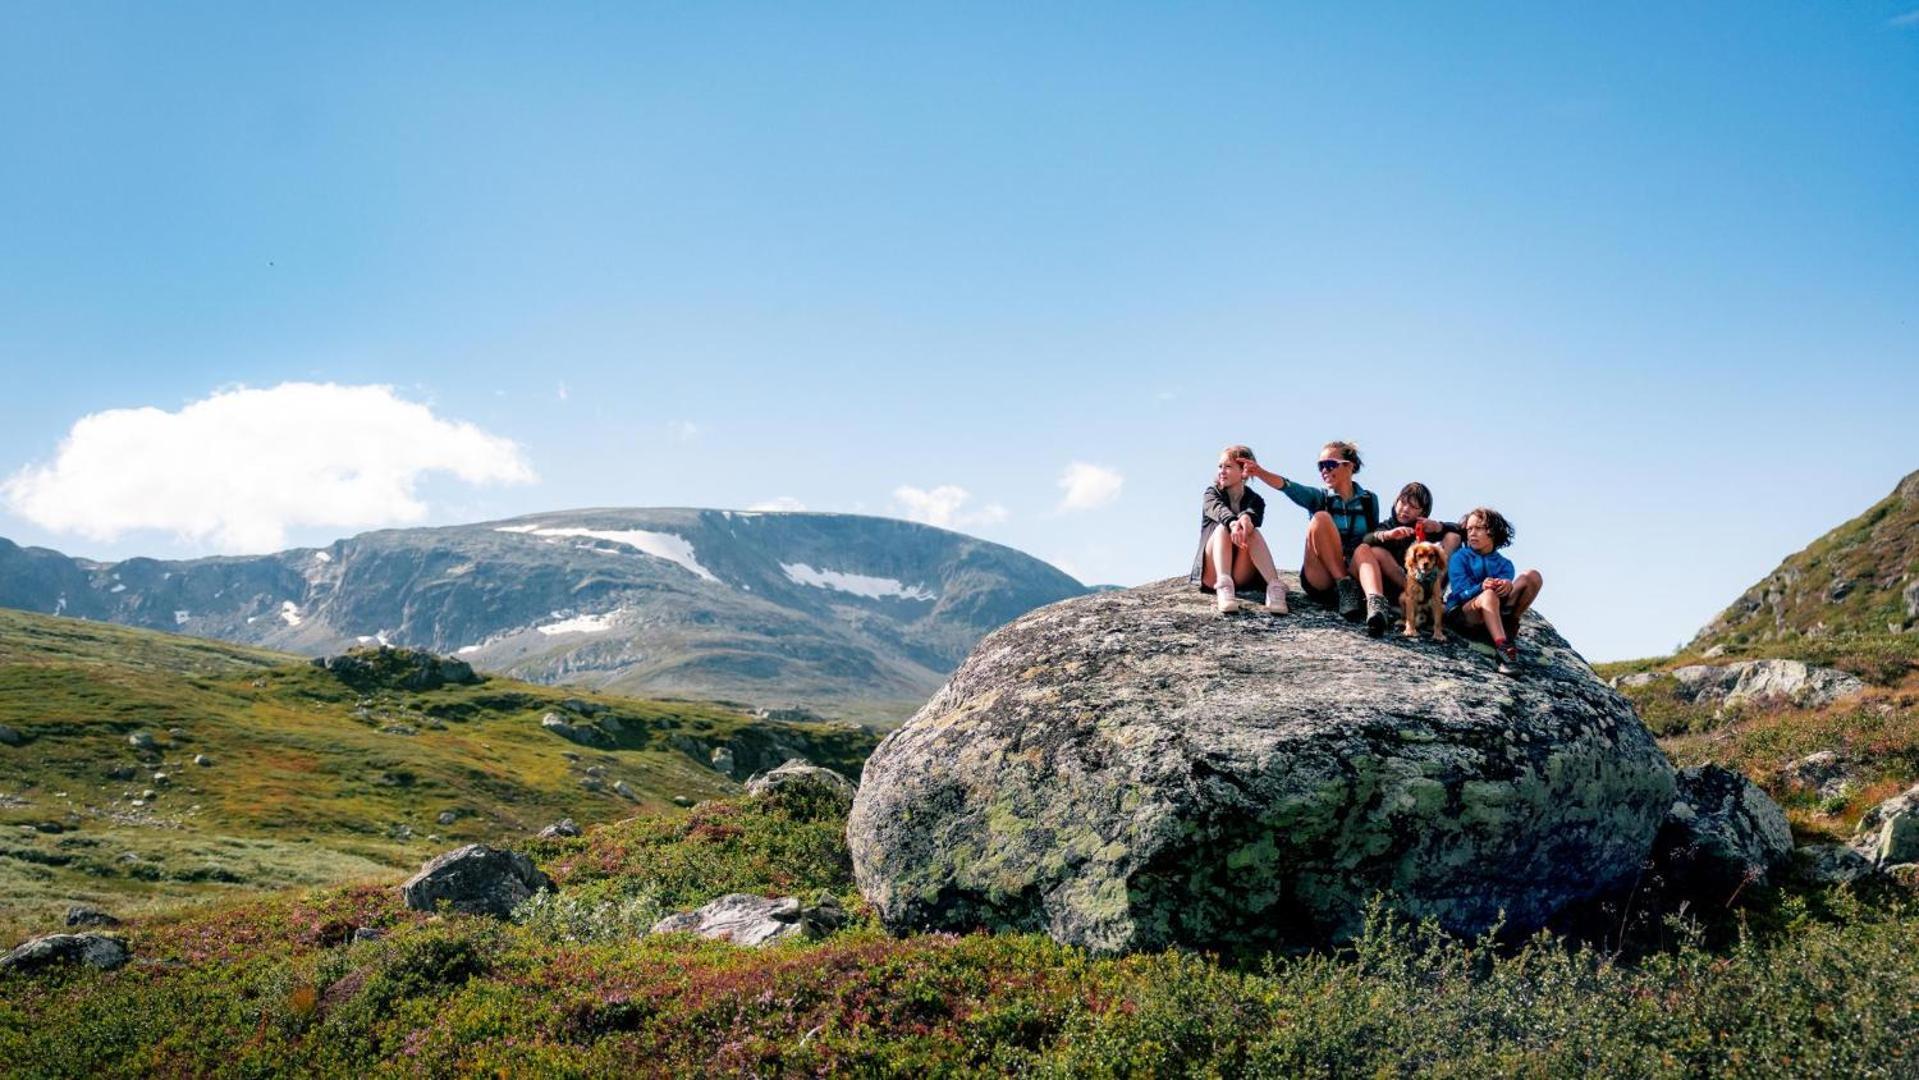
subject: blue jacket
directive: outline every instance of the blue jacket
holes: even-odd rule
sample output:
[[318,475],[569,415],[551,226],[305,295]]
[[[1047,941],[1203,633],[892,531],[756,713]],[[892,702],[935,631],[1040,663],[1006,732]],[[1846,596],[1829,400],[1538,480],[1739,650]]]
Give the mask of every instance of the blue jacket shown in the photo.
[[1482,555],[1463,545],[1451,557],[1448,568],[1450,586],[1443,605],[1450,611],[1479,595],[1483,590],[1483,581],[1488,578],[1501,578],[1509,581],[1517,577],[1514,564],[1496,551]]

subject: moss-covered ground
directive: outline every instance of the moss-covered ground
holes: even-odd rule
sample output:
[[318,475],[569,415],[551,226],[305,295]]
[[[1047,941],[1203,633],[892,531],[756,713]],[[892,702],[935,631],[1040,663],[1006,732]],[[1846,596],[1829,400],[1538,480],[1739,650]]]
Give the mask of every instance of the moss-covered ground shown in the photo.
[[[746,800],[598,826],[582,838],[523,845],[558,880],[559,892],[508,922],[411,912],[400,906],[391,882],[290,893],[153,919],[125,928],[137,960],[125,969],[0,976],[0,1059],[17,1076],[280,1075],[679,1075],[1642,1076],[1904,1076],[1919,1066],[1919,916],[1897,895],[1772,896],[1751,929],[1708,948],[1706,929],[1686,912],[1661,912],[1660,940],[1626,954],[1543,935],[1519,944],[1456,941],[1379,916],[1349,949],[1288,956],[1219,956],[1171,952],[1105,959],[1028,934],[888,936],[857,903],[836,812],[818,802]],[[732,891],[840,895],[856,912],[852,926],[821,941],[750,950],[679,936],[645,936],[652,917]],[[383,940],[352,943],[359,926],[384,928]]]

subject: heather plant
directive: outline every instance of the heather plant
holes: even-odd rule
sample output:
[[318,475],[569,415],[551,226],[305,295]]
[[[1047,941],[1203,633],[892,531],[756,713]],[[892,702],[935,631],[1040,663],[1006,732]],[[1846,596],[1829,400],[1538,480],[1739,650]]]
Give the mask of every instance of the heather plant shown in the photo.
[[520,904],[512,914],[513,923],[553,942],[602,943],[637,939],[649,932],[651,927],[669,911],[653,896],[646,894],[618,897],[597,897],[555,893],[542,890]]

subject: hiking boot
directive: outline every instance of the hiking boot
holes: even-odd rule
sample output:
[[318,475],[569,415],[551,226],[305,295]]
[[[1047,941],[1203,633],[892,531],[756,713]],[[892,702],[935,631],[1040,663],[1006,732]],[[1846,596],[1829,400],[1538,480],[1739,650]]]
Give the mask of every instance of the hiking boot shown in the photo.
[[1365,599],[1366,614],[1365,619],[1367,632],[1374,637],[1381,637],[1389,625],[1390,615],[1387,599],[1382,595],[1369,595]]
[[1220,614],[1228,614],[1236,611],[1239,605],[1235,593],[1235,588],[1231,581],[1222,579],[1215,586],[1217,609]]
[[1265,607],[1269,613],[1283,615],[1288,613],[1287,594],[1286,588],[1283,584],[1275,582],[1268,584],[1266,590]]
[[1359,583],[1351,577],[1339,579],[1336,584],[1337,608],[1339,614],[1348,621],[1357,622],[1362,619],[1365,609],[1365,595]]

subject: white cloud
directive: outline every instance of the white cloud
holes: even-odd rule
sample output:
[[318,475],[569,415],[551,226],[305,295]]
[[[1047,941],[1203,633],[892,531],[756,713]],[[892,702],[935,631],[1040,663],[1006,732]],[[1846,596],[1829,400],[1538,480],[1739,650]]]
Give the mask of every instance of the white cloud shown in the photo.
[[285,546],[288,527],[366,528],[420,521],[428,510],[413,494],[421,474],[444,471],[467,483],[527,483],[537,479],[517,445],[468,423],[437,418],[427,406],[400,399],[389,386],[288,383],[269,389],[226,389],[171,413],[155,407],[107,410],[76,421],[50,464],[25,466],[0,484],[0,495],[15,513],[45,528],[105,541],[139,529],[167,530],[227,553],[272,551]]
[[564,402],[568,400],[570,396],[569,390],[565,382],[558,383],[556,394],[559,401]]
[[1073,462],[1066,467],[1057,484],[1066,492],[1059,509],[1063,511],[1091,510],[1113,502],[1120,494],[1124,481],[1123,476],[1115,470],[1082,462]]
[[762,512],[802,512],[807,509],[804,503],[792,496],[780,496],[773,499],[754,503],[746,508],[751,511]]
[[958,528],[1000,523],[1009,515],[1003,506],[992,503],[971,511],[965,508],[972,496],[965,489],[952,485],[942,485],[927,491],[903,484],[893,491],[896,510],[909,520],[946,528]]
[[677,420],[669,424],[669,431],[678,439],[683,442],[690,441],[698,436],[700,432],[699,426],[691,421],[683,420]]

